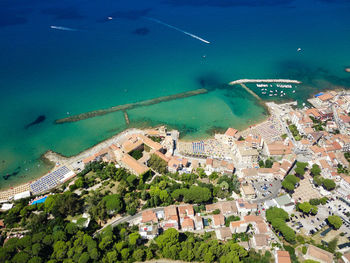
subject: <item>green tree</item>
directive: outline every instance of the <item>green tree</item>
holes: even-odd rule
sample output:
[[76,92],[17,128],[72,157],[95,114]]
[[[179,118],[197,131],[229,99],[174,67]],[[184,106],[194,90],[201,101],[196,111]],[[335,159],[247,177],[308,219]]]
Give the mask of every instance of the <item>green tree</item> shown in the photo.
[[321,170],[319,166],[320,165],[314,164],[313,163],[311,170],[312,171],[310,171],[313,176],[319,176],[321,174]]
[[333,216],[329,216],[327,219],[328,222],[333,228],[338,229],[342,226],[343,222],[341,218],[340,217],[336,215],[331,215]]
[[214,262],[215,258],[214,254],[212,252],[208,251],[204,256],[204,258],[203,258],[206,263],[209,263]]
[[298,206],[298,209],[304,213],[309,213],[311,210],[311,206],[309,202],[302,202],[304,203],[300,203]]
[[35,256],[31,258],[28,262],[29,263],[42,263],[43,262],[42,258],[38,256]]
[[139,233],[135,232],[136,233],[131,233],[129,236],[129,244],[133,246],[134,246],[138,243],[137,242],[141,237]]
[[145,251],[142,249],[136,249],[133,253],[133,257],[135,260],[140,262],[144,260],[145,256]]
[[108,195],[103,198],[102,201],[105,202],[105,206],[107,210],[109,213],[113,212],[118,213],[124,210],[124,203],[122,198],[117,194],[112,194],[114,195]]
[[322,185],[329,191],[335,189],[336,185],[334,181],[330,179],[325,179],[324,178],[323,183]]
[[11,262],[18,263],[25,263],[29,261],[30,257],[30,255],[29,254],[22,251],[18,253],[13,257]]
[[90,258],[89,253],[85,252],[83,252],[79,258],[78,263],[85,263],[89,262]]
[[314,184],[317,186],[319,186],[323,184],[324,178],[321,176],[314,176],[313,179]]
[[61,260],[63,260],[66,256],[68,249],[68,245],[63,241],[58,241],[54,244],[53,249],[54,249],[53,254],[54,258],[55,258],[60,261]]
[[130,253],[130,252],[129,248],[124,248],[123,250],[122,248],[121,255],[123,261],[127,261],[129,257]]

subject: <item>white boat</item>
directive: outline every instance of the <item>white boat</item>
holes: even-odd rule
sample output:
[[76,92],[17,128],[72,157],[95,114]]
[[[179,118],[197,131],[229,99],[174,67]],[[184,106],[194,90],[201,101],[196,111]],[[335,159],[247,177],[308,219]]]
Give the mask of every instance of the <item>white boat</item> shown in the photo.
[[295,93],[295,90],[293,90],[293,93]]

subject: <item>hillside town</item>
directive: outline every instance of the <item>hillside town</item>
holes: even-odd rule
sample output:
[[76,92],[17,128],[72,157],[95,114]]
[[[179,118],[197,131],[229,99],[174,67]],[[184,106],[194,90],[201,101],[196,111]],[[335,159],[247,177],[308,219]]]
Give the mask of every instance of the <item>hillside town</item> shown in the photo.
[[[70,221],[79,224],[82,229],[89,227],[90,221],[96,221],[99,227],[94,230],[94,237],[102,235],[104,230],[127,223],[131,227],[136,227],[140,242],[148,243],[157,240],[171,229],[184,233],[208,236],[223,243],[235,241],[247,251],[255,250],[262,254],[269,252],[269,262],[283,263],[294,262],[318,262],[322,263],[341,262],[350,263],[350,94],[346,91],[331,91],[315,95],[301,108],[294,102],[281,104],[267,103],[270,114],[267,120],[242,131],[231,128],[222,133],[217,133],[211,138],[198,141],[181,141],[179,132],[162,127],[143,130],[130,129],[74,157],[67,158],[51,152],[46,157],[56,164],[54,170],[35,181],[0,193],[1,210],[4,215],[15,208],[20,200],[29,200],[28,206],[43,204],[45,208],[49,200],[53,199],[59,189],[70,192],[81,198],[90,198],[96,191],[107,195],[100,197],[106,202],[106,211],[104,215],[87,208],[82,211],[83,216],[76,218],[72,217]],[[22,226],[14,224],[6,216],[1,216],[0,224],[5,242],[14,237],[25,238],[27,230]],[[108,209],[107,196],[117,197],[123,202],[123,208]],[[113,176],[101,177],[107,167],[113,171]],[[103,168],[93,168],[101,163]],[[121,191],[122,180],[125,185]]]

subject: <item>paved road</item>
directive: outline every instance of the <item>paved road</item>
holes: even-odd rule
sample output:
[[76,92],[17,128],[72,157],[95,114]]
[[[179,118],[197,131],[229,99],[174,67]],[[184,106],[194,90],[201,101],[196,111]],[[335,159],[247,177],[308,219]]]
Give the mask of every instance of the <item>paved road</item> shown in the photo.
[[154,212],[158,212],[164,210],[164,207],[159,207],[157,208],[153,208],[145,210],[136,214],[132,216],[127,216],[120,218],[118,218],[111,222],[107,224],[102,228],[98,230],[94,233],[93,237],[95,237],[105,229],[103,228],[105,228],[111,225],[113,229],[116,225],[121,224],[126,222],[130,222],[133,221],[139,217],[143,216],[142,215],[142,212],[149,210],[153,210]]

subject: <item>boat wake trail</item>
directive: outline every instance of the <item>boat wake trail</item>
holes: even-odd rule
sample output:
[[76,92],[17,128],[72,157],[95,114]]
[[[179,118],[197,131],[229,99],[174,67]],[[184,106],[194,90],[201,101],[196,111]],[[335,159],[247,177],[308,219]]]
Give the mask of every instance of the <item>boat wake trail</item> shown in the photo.
[[72,28],[60,26],[53,26],[53,25],[49,27],[52,29],[53,29],[65,31],[78,31],[80,30]]
[[210,42],[196,35],[183,30],[179,28],[166,23],[154,18],[146,17],[144,18],[149,20],[165,26],[175,30],[183,33],[191,37],[201,41],[207,44],[210,44]]

